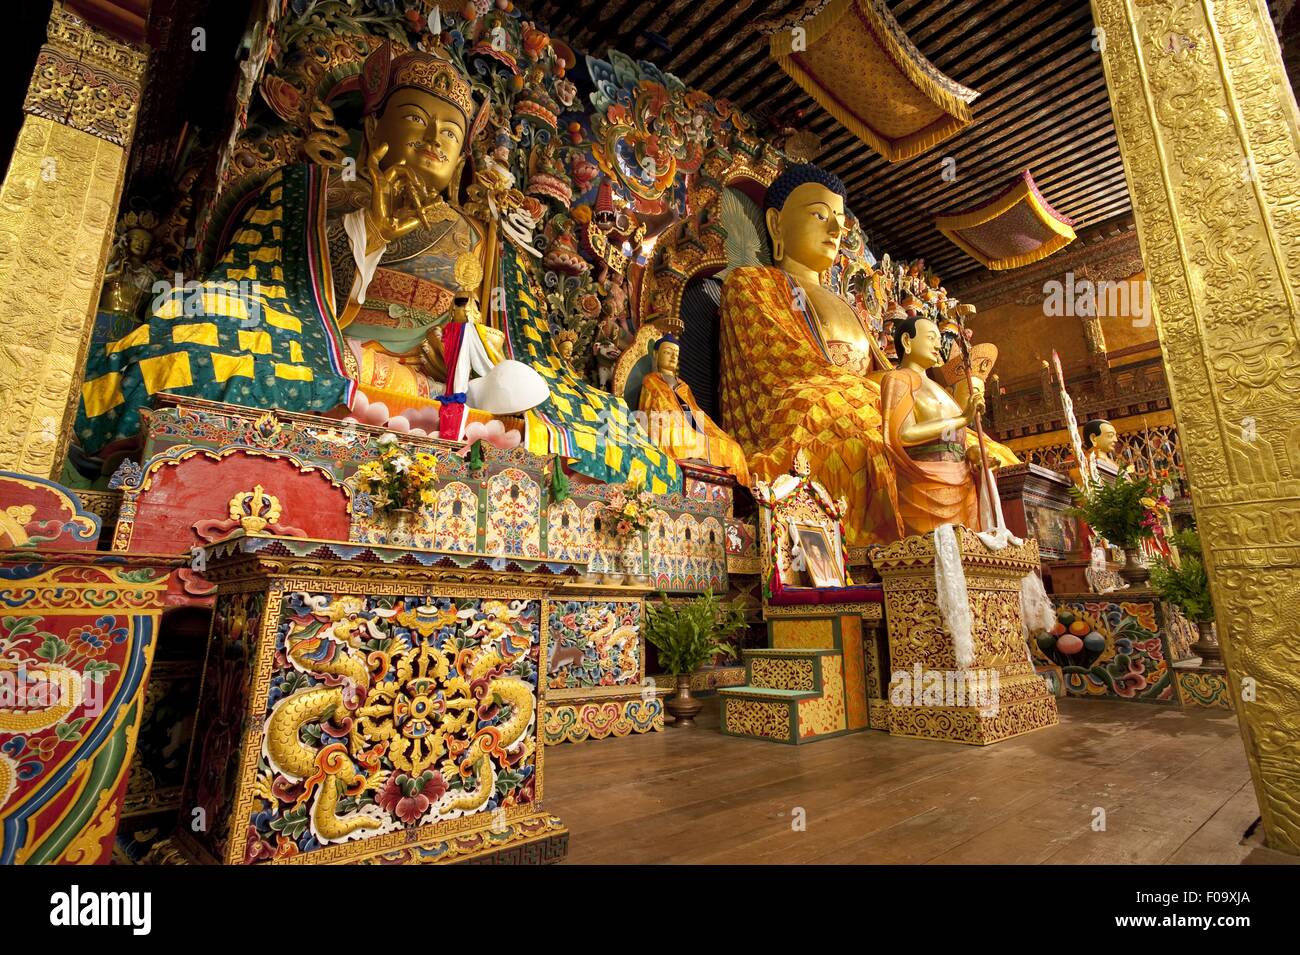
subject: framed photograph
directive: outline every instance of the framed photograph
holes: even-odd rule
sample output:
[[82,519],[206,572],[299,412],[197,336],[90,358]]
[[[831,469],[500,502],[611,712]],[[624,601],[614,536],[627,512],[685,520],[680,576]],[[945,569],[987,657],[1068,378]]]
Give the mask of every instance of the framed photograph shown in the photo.
[[804,558],[809,577],[814,587],[846,587],[845,573],[840,556],[825,529],[817,525],[795,524],[795,529]]

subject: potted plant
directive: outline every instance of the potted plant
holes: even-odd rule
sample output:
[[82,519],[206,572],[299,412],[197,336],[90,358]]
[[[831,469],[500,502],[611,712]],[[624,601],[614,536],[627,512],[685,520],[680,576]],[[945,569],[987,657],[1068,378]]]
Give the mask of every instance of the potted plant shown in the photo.
[[669,713],[675,717],[675,726],[691,726],[702,705],[691,693],[691,677],[696,670],[720,655],[726,658],[737,656],[736,648],[729,642],[731,637],[746,626],[744,611],[740,603],[721,603],[711,592],[673,606],[661,592],[659,604],[647,604],[646,640],[656,648],[660,662],[666,672],[676,678],[677,693],[665,703]]
[[1195,530],[1184,530],[1173,534],[1174,552],[1169,558],[1158,558],[1150,572],[1151,587],[1162,597],[1198,626],[1199,638],[1193,649],[1207,665],[1221,665],[1221,651],[1214,632],[1214,611],[1199,538]]
[[1074,487],[1072,492],[1078,505],[1069,512],[1084,521],[1105,540],[1125,551],[1126,563],[1120,573],[1130,584],[1140,585],[1148,581],[1149,571],[1140,554],[1140,543],[1155,536],[1169,505],[1161,487],[1151,477],[1122,471],[1111,483],[1101,482],[1086,492]]

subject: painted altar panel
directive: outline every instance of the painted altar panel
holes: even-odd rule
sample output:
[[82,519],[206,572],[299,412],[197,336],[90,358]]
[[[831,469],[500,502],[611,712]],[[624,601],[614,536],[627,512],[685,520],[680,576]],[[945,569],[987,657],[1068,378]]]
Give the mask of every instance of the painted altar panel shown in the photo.
[[[1127,595],[1074,595],[1053,597],[1060,623],[1067,629],[1065,635],[1039,634],[1030,642],[1036,664],[1060,667],[1066,695],[1080,698],[1106,698],[1173,706],[1179,702],[1172,667],[1174,651],[1167,630],[1167,613],[1154,593]],[[1062,641],[1068,650],[1078,645],[1075,653],[1062,652]]]
[[108,863],[117,830],[155,645],[169,567],[148,565],[94,552],[50,554],[10,551],[0,559],[0,597],[6,608],[0,628],[0,864]]
[[[454,444],[425,437],[402,435],[402,444],[438,456],[438,502],[398,524],[389,516],[354,507],[347,536],[352,541],[426,549],[557,560],[589,559],[589,573],[620,572],[617,543],[602,532],[601,513],[610,496],[622,488],[574,479],[564,501],[553,500],[548,473],[556,461],[518,448],[507,451],[484,447],[482,468],[473,469]],[[263,412],[188,398],[177,403],[165,402],[145,424],[145,466],[127,466],[121,481],[137,482],[153,461],[205,456],[198,452],[236,453],[246,471],[239,482],[251,488],[264,471],[288,467],[300,481],[319,475],[344,487],[360,464],[377,456],[382,429],[289,412]],[[726,591],[727,581],[728,502],[714,495],[709,499],[672,493],[655,499],[664,512],[663,534],[649,535],[647,555],[658,585],[673,592]],[[306,506],[286,506],[281,521],[316,539],[341,539],[342,532]],[[202,501],[204,516],[220,517],[229,507],[229,494]],[[175,529],[178,552],[193,543],[192,519]],[[202,494],[206,482],[194,482],[192,493]],[[121,521],[132,522],[135,511],[128,508]]]
[[641,630],[644,612],[642,600],[600,599],[553,600],[548,602],[550,639],[547,684],[550,691],[583,690],[597,687],[640,686],[644,673],[644,658]]
[[533,557],[540,556],[541,506],[541,495],[538,482],[520,469],[511,467],[501,471],[486,482],[487,519],[484,550],[488,554]]
[[186,804],[201,806],[213,826],[192,838],[206,855],[232,863],[348,861],[419,842],[427,849],[449,836],[528,813],[540,797],[538,721],[539,673],[546,638],[539,595],[498,588],[499,596],[467,596],[463,588],[406,582],[254,579],[224,588],[218,600],[209,660],[214,689],[205,691],[197,732],[205,742],[187,786]]

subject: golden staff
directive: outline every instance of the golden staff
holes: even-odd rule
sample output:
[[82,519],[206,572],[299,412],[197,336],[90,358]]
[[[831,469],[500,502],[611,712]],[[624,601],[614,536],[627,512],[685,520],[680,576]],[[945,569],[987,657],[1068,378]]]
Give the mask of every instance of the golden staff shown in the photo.
[[[958,328],[958,341],[967,382],[969,394],[974,395],[975,391],[969,345],[966,334],[965,316],[974,314],[976,310],[975,305],[963,303],[957,305],[955,310]],[[975,414],[975,423],[981,470],[981,484],[989,479],[984,430],[982,424],[982,414]]]

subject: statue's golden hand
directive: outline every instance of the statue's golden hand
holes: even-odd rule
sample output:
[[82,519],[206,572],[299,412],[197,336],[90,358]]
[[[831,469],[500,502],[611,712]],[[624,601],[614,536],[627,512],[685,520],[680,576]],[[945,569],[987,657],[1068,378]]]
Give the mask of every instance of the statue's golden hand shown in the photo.
[[406,166],[403,159],[386,170],[380,168],[380,163],[388,150],[387,143],[380,143],[367,156],[367,171],[371,186],[370,204],[367,210],[368,227],[372,237],[368,242],[369,252],[410,232],[424,224],[423,188],[414,172]]
[[472,298],[462,302],[458,301],[453,305],[451,314],[453,322],[461,324],[470,323],[479,323],[480,315],[476,304]]
[[970,395],[963,410],[963,415],[968,425],[973,426],[976,419],[984,413],[986,405],[985,397],[982,390],[976,389]]

